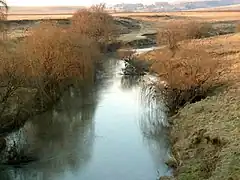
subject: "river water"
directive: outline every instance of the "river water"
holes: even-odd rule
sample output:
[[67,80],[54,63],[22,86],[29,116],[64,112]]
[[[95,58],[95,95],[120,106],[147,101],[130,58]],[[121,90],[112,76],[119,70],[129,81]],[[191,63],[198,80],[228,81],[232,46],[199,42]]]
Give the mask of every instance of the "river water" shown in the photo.
[[163,109],[162,104],[157,101],[152,90],[144,83],[138,80],[125,77],[119,74],[124,63],[113,58],[109,57],[106,61],[106,70],[100,82],[93,87],[82,89],[73,88],[68,91],[57,105],[51,110],[28,121],[20,131],[12,134],[8,138],[17,142],[17,146],[23,150],[26,154],[36,157],[38,159],[31,163],[17,167],[7,166],[0,167],[0,179],[3,180],[156,180],[158,176],[170,175],[170,171],[164,162],[168,159],[169,144],[166,135],[166,130],[164,126],[166,123],[166,118]]

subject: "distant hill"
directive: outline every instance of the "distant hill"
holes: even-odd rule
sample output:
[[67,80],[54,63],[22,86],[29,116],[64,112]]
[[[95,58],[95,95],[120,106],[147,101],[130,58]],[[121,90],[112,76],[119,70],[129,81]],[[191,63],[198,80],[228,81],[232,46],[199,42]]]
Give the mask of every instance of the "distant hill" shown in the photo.
[[210,8],[206,8],[194,9],[198,11],[198,10],[201,11],[207,11],[205,10],[210,11],[219,10],[226,11],[224,10],[229,11],[233,10],[231,11],[239,10],[240,12],[240,4],[235,4],[237,5],[222,6]]
[[[153,12],[162,11],[176,11],[191,10],[203,8],[213,8],[225,6],[229,6],[236,5],[240,4],[240,0],[194,0],[188,0],[179,2],[179,1],[175,3],[163,2],[157,2],[151,5],[136,4],[130,3],[125,3],[114,5],[115,6],[111,7],[117,11],[155,11]],[[237,5],[234,10],[240,10]]]
[[173,5],[177,8],[179,8],[183,10],[195,9],[202,8],[213,8],[222,6],[226,6],[240,4],[240,0],[207,0],[203,1],[199,1],[189,2],[184,2],[177,4]]

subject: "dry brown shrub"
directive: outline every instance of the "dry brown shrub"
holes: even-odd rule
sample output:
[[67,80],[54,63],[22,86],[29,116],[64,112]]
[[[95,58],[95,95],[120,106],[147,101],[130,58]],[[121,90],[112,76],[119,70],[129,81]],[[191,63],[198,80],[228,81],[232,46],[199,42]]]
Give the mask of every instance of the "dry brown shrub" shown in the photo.
[[219,61],[211,58],[209,54],[203,50],[191,50],[185,49],[179,51],[174,58],[171,58],[171,53],[167,52],[163,55],[159,55],[158,60],[154,66],[154,70],[158,72],[163,80],[167,82],[171,88],[187,89],[193,86],[198,86],[210,81],[219,76],[219,70],[221,71],[220,65],[221,65]]
[[176,49],[177,51],[179,47],[178,43],[181,41],[188,39],[193,39],[207,37],[212,27],[208,24],[197,22],[191,21],[185,20],[187,21],[174,21],[170,22],[165,26],[163,30],[161,30],[158,32],[157,41],[159,45],[161,45],[166,44],[171,51],[175,53]]
[[34,79],[36,84],[42,91],[47,93],[51,95],[51,93],[55,93],[56,88],[63,84],[65,81],[74,79],[77,80],[93,79],[95,71],[95,65],[97,60],[100,56],[99,48],[97,47],[96,43],[91,40],[87,37],[80,34],[69,32],[58,27],[57,27],[55,23],[42,23],[38,28],[32,29],[31,33],[17,48],[17,49],[23,60],[22,65],[24,67],[24,71],[28,79],[32,80]]
[[[1,63],[0,70],[0,118],[1,118],[3,114],[8,107],[9,100],[13,97],[15,92],[22,88],[24,85],[25,80],[25,76],[20,59],[18,58],[17,54],[12,51],[11,51],[10,47],[5,44],[4,46],[3,43],[0,47],[1,54],[0,59],[0,65]],[[18,98],[14,100],[14,106],[18,106],[19,102],[18,101],[22,98],[20,97],[16,97]]]
[[227,71],[228,65],[222,63],[217,59],[212,58],[207,52],[203,50],[189,49],[180,49],[173,58],[171,51],[163,51],[156,54],[157,61],[152,65],[153,71],[157,72],[162,80],[166,82],[166,86],[165,89],[167,93],[169,105],[171,109],[176,109],[182,106],[188,102],[193,102],[197,100],[197,98],[201,98],[205,97],[209,90],[220,83],[221,83],[221,76]]
[[116,27],[114,23],[113,17],[106,12],[105,11],[105,6],[102,4],[93,6],[89,9],[81,9],[74,13],[74,14],[72,18],[72,23],[71,28],[73,32],[76,32],[87,36],[92,39],[93,39],[98,42],[105,43],[110,42],[108,41],[113,41],[115,38]]

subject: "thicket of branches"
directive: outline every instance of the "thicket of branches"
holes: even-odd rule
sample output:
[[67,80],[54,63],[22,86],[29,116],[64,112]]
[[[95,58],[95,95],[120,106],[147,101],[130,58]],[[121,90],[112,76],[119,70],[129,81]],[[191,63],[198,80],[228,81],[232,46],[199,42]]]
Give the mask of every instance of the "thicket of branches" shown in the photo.
[[71,20],[71,29],[73,32],[83,34],[104,46],[110,42],[114,41],[117,35],[117,27],[114,22],[114,20],[112,16],[105,12],[105,7],[104,3],[99,5],[95,5],[91,7],[88,9],[81,9],[74,13],[74,14]]
[[[61,94],[67,87],[76,83],[81,83],[85,81],[93,81],[94,79],[97,66],[102,55],[100,49],[99,42],[103,40],[105,44],[110,40],[114,30],[111,25],[113,18],[104,11],[105,5],[96,5],[87,10],[79,10],[73,17],[73,23],[69,28],[64,28],[52,22],[44,22],[37,26],[29,30],[29,36],[14,46],[10,46],[7,39],[3,40],[0,46],[1,53],[0,58],[0,106],[0,113],[1,123],[4,122],[4,116],[14,111],[14,116],[27,110],[25,105],[27,100],[23,99],[12,108],[13,102],[24,97],[20,92],[27,92],[26,89],[34,92],[33,104],[30,106],[41,110],[48,108],[48,104],[53,104],[61,95]],[[17,117],[11,117],[11,120]],[[6,5],[4,9],[8,9]]]
[[152,66],[153,70],[159,74],[161,79],[165,81],[167,85],[164,87],[167,95],[167,102],[170,109],[175,110],[188,103],[194,102],[206,97],[210,90],[220,82],[221,76],[227,71],[228,63],[223,66],[219,59],[215,59],[208,53],[203,49],[193,48],[195,47],[188,48],[184,47],[184,42],[179,42],[184,40],[205,37],[206,34],[208,34],[209,27],[202,24],[190,22],[181,22],[175,21],[168,24],[164,30],[159,32],[158,40],[159,44],[163,44],[163,43],[167,45],[167,49],[160,51],[156,53],[156,60]]

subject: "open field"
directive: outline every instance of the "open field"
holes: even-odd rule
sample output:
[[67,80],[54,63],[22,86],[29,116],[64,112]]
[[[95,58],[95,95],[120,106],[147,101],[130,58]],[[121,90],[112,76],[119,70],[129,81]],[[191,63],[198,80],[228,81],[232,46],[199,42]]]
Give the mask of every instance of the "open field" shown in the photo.
[[[161,12],[157,13],[151,12],[142,12],[124,13],[126,12],[120,13],[111,13],[111,15],[116,16],[126,17],[139,18],[152,18],[158,19],[156,18],[161,18],[161,16],[170,16],[181,17],[196,18],[208,21],[221,21],[240,20],[240,10],[238,11],[194,11],[172,12]],[[11,20],[33,19],[53,19],[57,18],[57,19],[61,18],[65,19],[71,17],[73,13],[77,8],[76,9],[59,11],[55,10],[51,11],[50,10],[40,11],[34,11],[34,13],[31,11],[10,11],[9,14],[8,19]]]
[[204,11],[208,10],[209,11],[221,11],[219,10],[223,11],[225,10],[226,11],[231,11],[232,9],[232,11],[236,10],[237,11],[238,10],[239,12],[240,8],[240,4],[238,4],[236,5],[222,6],[217,7],[213,8],[209,8],[205,9],[207,8],[196,9],[196,10],[200,10]]
[[170,12],[152,13],[114,13],[113,16],[119,16],[137,18],[150,18],[154,20],[156,20],[162,17],[167,16],[181,17],[188,18],[193,18],[206,21],[229,21],[240,20],[240,11],[206,11],[186,11],[182,12]]
[[[219,24],[220,25],[215,25],[216,29],[222,29],[218,27],[223,25],[225,29],[230,29],[231,33],[234,29],[233,25],[240,20],[240,11],[222,12],[212,12],[200,11],[198,12],[172,12],[150,13],[111,13],[112,16],[117,17],[128,17],[142,21],[146,22],[141,28],[141,32],[145,31],[149,32],[149,29],[159,28],[159,26],[162,26],[169,21],[181,19],[190,19],[199,21],[210,22]],[[51,9],[46,9],[43,11],[35,11],[35,15],[31,12],[34,11],[31,8],[23,10],[12,10],[8,16],[8,20],[17,26],[11,28],[10,33],[19,36],[27,29],[35,23],[35,20],[46,19],[61,19],[66,20],[72,16],[73,11],[78,8],[73,8],[68,11],[64,9],[62,11]],[[29,23],[22,21],[20,20],[29,20]],[[135,35],[138,36],[139,32],[136,32]],[[127,35],[126,39],[127,38],[132,35]],[[54,12],[52,14],[49,12]],[[21,25],[24,23],[26,25]]]

